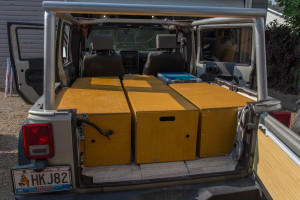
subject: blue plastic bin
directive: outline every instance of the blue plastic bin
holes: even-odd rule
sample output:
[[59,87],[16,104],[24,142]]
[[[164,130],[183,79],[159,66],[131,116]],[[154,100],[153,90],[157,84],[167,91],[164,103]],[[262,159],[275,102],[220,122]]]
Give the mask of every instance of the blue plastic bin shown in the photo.
[[168,73],[159,73],[157,74],[157,78],[163,82],[168,85],[168,84],[181,83],[196,83],[201,82],[201,79],[194,76],[190,74],[183,72],[172,72]]

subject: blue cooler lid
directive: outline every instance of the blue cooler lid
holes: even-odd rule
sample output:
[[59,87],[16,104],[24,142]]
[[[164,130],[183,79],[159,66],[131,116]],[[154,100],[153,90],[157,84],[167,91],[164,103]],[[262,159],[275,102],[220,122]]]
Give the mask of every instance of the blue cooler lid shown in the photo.
[[198,80],[198,78],[190,74],[183,72],[170,72],[168,73],[159,73],[158,76],[160,75],[165,77],[166,78],[170,80]]

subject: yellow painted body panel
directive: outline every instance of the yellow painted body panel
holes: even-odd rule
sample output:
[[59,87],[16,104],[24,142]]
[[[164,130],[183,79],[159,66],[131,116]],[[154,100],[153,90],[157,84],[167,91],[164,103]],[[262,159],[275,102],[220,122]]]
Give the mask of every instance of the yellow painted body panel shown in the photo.
[[[143,163],[164,162],[188,160],[194,160],[196,155],[196,143],[199,113],[198,109],[177,93],[154,77],[140,76],[142,77],[133,76],[132,80],[128,77],[123,80],[124,87],[127,92],[128,97],[133,113],[133,128],[135,152],[135,160],[138,164]],[[165,119],[168,121],[161,121]]]
[[182,84],[171,84],[169,86],[179,93],[200,109],[199,123],[197,145],[197,155],[204,157],[224,155],[231,152],[234,142],[237,124],[237,108],[245,106],[247,102],[254,101],[232,91],[230,91],[220,86],[206,83],[184,83]]
[[85,140],[80,142],[81,151],[84,155],[82,159],[84,162],[83,166],[111,165],[116,164],[130,164],[131,136],[131,114],[120,80],[116,77],[99,77],[95,78],[78,78],[70,88],[64,88],[56,95],[56,109],[77,109],[77,114],[81,114],[86,113],[89,120],[99,126],[103,131],[112,130],[115,132],[110,137],[110,141],[106,137],[102,135],[92,127],[88,125],[84,125],[84,134]]
[[264,134],[261,130],[258,130],[257,146],[255,159],[254,162],[254,169],[262,182],[271,196],[275,200],[280,200],[284,199],[293,200],[300,200],[300,168],[277,146],[273,140],[266,136]]

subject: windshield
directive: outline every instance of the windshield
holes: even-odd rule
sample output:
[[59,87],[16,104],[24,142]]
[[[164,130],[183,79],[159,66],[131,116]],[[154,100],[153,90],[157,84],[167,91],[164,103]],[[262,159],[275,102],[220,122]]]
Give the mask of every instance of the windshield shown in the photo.
[[134,28],[124,28],[114,27],[112,28],[102,28],[96,29],[91,31],[87,40],[86,41],[86,48],[90,48],[88,49],[91,50],[91,39],[93,35],[98,34],[111,34],[113,37],[113,49],[116,51],[126,50],[145,51],[152,51],[157,50],[156,47],[156,39],[155,39],[157,34],[166,34],[170,33],[168,30],[160,28],[148,28],[144,27]]

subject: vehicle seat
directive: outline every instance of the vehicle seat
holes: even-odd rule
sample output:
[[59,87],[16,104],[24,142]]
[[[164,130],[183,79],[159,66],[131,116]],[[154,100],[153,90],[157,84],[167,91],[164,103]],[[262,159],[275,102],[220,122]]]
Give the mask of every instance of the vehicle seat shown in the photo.
[[157,73],[164,72],[184,72],[185,70],[184,61],[184,57],[182,53],[178,52],[173,52],[174,49],[176,49],[176,35],[174,34],[157,34],[156,39],[156,48],[160,50],[165,50],[161,52],[150,52],[148,55],[147,61],[144,68],[143,73],[147,75],[157,75]]
[[122,77],[124,74],[124,68],[122,62],[122,57],[114,52],[113,49],[113,40],[112,35],[108,34],[103,34],[99,35],[96,35],[92,36],[92,49],[94,53],[95,54],[89,55],[85,55],[83,60],[83,64],[84,70],[83,68],[82,76],[86,77],[109,76],[117,76]]

